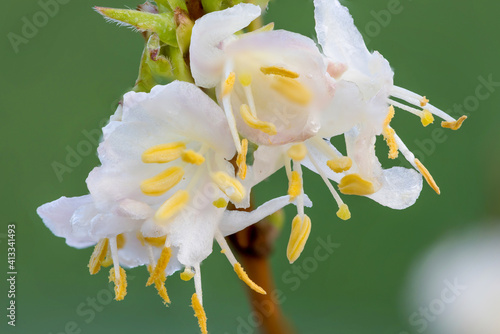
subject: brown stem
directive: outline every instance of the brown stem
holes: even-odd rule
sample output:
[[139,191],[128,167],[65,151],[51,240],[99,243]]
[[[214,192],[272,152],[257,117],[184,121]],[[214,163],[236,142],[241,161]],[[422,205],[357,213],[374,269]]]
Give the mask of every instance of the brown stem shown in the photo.
[[195,21],[199,18],[203,16],[204,14],[203,6],[202,5],[201,0],[186,0],[186,5],[191,18]]
[[265,295],[259,294],[248,288],[247,291],[250,303],[255,314],[254,318],[262,334],[292,334],[294,331],[281,311],[280,300],[284,296],[280,296],[275,289],[269,258],[278,230],[270,223],[266,221],[261,221],[229,237],[229,239],[234,246],[244,267],[250,278],[268,293]]

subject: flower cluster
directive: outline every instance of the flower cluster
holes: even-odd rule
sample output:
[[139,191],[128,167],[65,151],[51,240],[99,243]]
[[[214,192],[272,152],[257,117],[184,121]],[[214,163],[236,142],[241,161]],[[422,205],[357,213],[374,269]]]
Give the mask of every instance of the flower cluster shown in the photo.
[[[146,285],[154,285],[165,304],[170,303],[165,284],[166,277],[182,269],[181,279],[188,281],[194,278],[195,292],[192,297],[192,305],[202,333],[207,333],[206,315],[203,306],[200,263],[211,254],[214,238],[239,278],[258,293],[267,293],[250,279],[232,253],[224,237],[255,223],[291,203],[297,208],[286,253],[291,264],[297,259],[304,248],[311,229],[311,221],[304,210],[313,205],[305,194],[302,166],[320,175],[338,205],[337,217],[345,221],[352,216],[340,194],[365,196],[392,209],[404,209],[416,201],[422,188],[422,176],[439,195],[439,188],[429,172],[407,147],[390,124],[397,108],[419,116],[424,127],[434,122],[434,115],[443,119],[441,126],[458,130],[466,116],[456,120],[430,104],[427,98],[392,84],[394,73],[386,59],[380,53],[368,51],[347,9],[336,0],[314,0],[318,45],[309,38],[268,25],[258,29],[247,29],[261,14],[261,6],[243,3],[225,9],[218,8],[196,19],[183,7],[169,8],[170,1],[156,1],[156,5],[145,3],[138,11],[95,8],[108,19],[132,26],[146,34],[147,43],[135,91],[126,93],[117,110],[103,130],[103,138],[98,150],[101,165],[92,171],[87,180],[89,195],[72,198],[63,197],[38,208],[38,213],[54,234],[65,238],[68,245],[79,248],[96,245],[88,266],[91,274],[96,274],[103,267],[112,266],[109,279],[115,283],[116,301],[125,298],[127,282],[124,267],[146,266],[150,274]],[[230,203],[237,208],[249,208],[252,187],[284,167],[289,182],[287,193],[251,211],[227,210]],[[388,157],[394,160],[400,152],[415,169],[396,167],[383,169],[375,153],[376,136],[383,136],[388,146]],[[345,136],[346,152],[342,153],[329,141],[336,136]],[[171,82],[165,85],[159,84],[161,78]],[[337,183],[337,191],[330,181]]]

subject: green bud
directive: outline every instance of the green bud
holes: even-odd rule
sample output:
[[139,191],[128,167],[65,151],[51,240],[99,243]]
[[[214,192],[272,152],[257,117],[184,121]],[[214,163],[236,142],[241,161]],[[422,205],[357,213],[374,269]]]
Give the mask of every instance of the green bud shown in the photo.
[[147,57],[145,58],[145,62],[149,68],[152,77],[157,84],[164,84],[173,80],[174,78],[171,62],[164,56],[160,54],[161,50],[161,43],[159,38],[157,34],[152,34],[149,39],[146,46],[147,53]]
[[170,47],[170,59],[172,66],[174,75],[176,79],[183,81],[194,83],[194,79],[192,78],[190,70],[185,61],[182,53],[180,49],[175,47]]
[[177,45],[174,22],[172,13],[167,13],[157,14],[126,9],[118,9],[99,7],[95,7],[95,10],[104,16],[107,20],[115,22],[122,25],[130,26],[142,32],[147,31],[158,34],[159,38],[166,44],[175,46]]
[[187,53],[189,49],[191,38],[192,29],[195,23],[190,19],[188,13],[179,8],[174,11],[174,20],[176,24],[177,28],[176,29],[176,33],[177,43],[183,55]]
[[203,7],[206,12],[211,12],[218,11],[223,9],[223,1],[221,0],[201,0],[202,4]]

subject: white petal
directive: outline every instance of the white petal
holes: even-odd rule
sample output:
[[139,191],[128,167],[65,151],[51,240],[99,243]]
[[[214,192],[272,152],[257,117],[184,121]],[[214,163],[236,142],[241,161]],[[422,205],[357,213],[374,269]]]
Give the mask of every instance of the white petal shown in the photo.
[[197,20],[193,28],[192,33],[190,51],[190,64],[193,77],[198,86],[209,88],[214,87],[219,81],[222,74],[223,66],[225,59],[223,49],[224,43],[228,38],[232,38],[233,34],[249,25],[255,19],[260,16],[261,12],[260,7],[255,5],[243,3],[222,11],[218,11],[207,14]]
[[134,220],[121,217],[113,214],[107,213],[100,213],[95,216],[91,221],[89,229],[89,233],[94,236],[100,239],[103,238],[108,238],[115,237],[116,235],[133,231],[138,231],[142,225],[142,221],[138,220]]
[[[284,207],[290,204],[294,204],[294,202],[290,202],[290,196],[283,196],[266,202],[257,208],[250,212],[242,211],[225,211],[223,218],[219,226],[219,229],[224,236],[230,235],[239,231],[257,222],[274,213]],[[308,197],[304,194],[304,205],[307,207],[312,207],[312,203]]]
[[139,220],[144,220],[150,218],[154,213],[151,207],[148,205],[146,203],[130,199],[124,199],[118,203],[115,213],[119,216],[132,219]]
[[84,205],[91,203],[93,199],[88,195],[85,196],[68,198],[66,197],[62,197],[55,201],[42,205],[37,209],[37,213],[42,219],[45,224],[56,236],[65,238],[68,245],[77,248],[83,248],[88,247],[94,244],[94,240],[89,237],[78,238],[73,235],[73,231],[70,223],[70,219],[78,208]]
[[370,54],[364,43],[362,36],[354,24],[353,18],[346,7],[342,6],[338,0],[314,0],[315,9],[316,31],[319,42],[323,49],[324,54],[337,62],[341,62],[356,67],[365,72],[368,58]]

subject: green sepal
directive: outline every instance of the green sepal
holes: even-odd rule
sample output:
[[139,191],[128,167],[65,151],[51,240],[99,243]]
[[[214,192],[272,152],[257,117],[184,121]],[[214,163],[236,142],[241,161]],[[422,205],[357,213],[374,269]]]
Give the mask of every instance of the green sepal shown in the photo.
[[191,39],[192,30],[195,23],[190,19],[188,14],[184,10],[176,9],[174,14],[175,22],[177,27],[176,32],[177,43],[183,55],[187,54],[190,45]]

